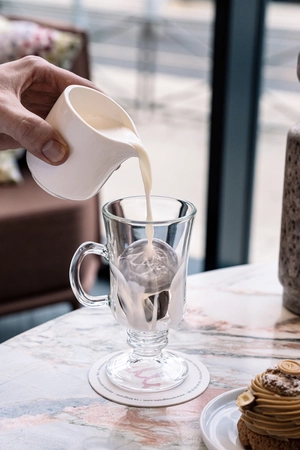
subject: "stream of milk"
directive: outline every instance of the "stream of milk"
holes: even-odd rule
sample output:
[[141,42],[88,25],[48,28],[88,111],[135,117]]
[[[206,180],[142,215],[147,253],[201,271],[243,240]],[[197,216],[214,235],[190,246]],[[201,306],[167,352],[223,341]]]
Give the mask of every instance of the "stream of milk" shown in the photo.
[[[89,124],[98,130],[102,135],[121,144],[129,144],[134,147],[138,160],[146,197],[146,240],[136,241],[129,245],[114,263],[110,262],[111,272],[111,289],[112,309],[117,320],[127,327],[143,331],[152,331],[168,329],[171,324],[175,325],[180,321],[183,314],[185,301],[184,294],[184,277],[182,272],[185,268],[181,266],[175,251],[167,244],[154,238],[153,214],[151,204],[152,174],[149,156],[139,137],[130,129],[110,119],[104,118],[100,123],[98,117],[96,121],[88,120]],[[176,298],[176,302],[171,302],[172,295]],[[114,149],[118,152],[118,143]],[[154,283],[151,283],[151,278],[155,278]]]
[[[146,199],[146,207],[147,213],[145,218],[147,222],[151,222],[153,221],[153,217],[151,205],[151,198],[150,200],[152,185],[152,173],[150,160],[147,152],[140,139],[134,131],[111,119],[102,117],[85,117],[85,119],[89,124],[103,135],[110,139],[118,142],[132,145],[136,152],[139,161],[139,165],[144,187]],[[145,250],[149,257],[153,252],[152,241],[154,232],[154,228],[152,224],[148,223],[146,229],[146,233],[148,241],[148,245]],[[118,146],[116,145],[115,151],[118,151]]]

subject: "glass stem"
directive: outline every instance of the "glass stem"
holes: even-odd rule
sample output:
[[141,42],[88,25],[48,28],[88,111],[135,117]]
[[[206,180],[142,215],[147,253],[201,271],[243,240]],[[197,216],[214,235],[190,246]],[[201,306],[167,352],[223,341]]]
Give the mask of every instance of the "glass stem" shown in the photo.
[[129,346],[133,348],[132,359],[149,358],[160,357],[162,349],[165,348],[168,343],[168,330],[157,332],[145,332],[137,331],[129,329],[127,332],[127,342]]

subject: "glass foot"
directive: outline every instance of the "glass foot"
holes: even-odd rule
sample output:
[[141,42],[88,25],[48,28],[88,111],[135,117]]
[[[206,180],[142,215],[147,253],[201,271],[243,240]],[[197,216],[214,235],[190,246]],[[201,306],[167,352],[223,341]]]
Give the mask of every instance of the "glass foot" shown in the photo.
[[140,356],[131,351],[127,351],[112,358],[107,362],[106,368],[106,372],[111,382],[126,390],[144,392],[157,392],[171,389],[181,384],[187,376],[188,372],[188,365],[184,359],[167,351],[160,352],[157,356]]

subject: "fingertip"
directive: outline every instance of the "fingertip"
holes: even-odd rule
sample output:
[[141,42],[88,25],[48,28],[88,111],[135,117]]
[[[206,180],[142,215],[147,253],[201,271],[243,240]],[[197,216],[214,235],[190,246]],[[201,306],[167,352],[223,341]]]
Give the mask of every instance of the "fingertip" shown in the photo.
[[69,155],[69,151],[67,146],[58,141],[52,139],[45,144],[44,145],[42,149],[42,153],[49,163],[53,165],[59,165],[64,163],[67,159]]

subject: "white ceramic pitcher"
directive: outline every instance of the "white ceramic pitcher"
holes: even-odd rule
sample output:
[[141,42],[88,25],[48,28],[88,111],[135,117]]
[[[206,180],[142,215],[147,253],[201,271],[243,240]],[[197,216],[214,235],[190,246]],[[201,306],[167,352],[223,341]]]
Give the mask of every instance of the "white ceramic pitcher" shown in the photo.
[[129,157],[138,156],[134,146],[141,143],[133,121],[121,106],[104,94],[87,87],[76,85],[71,85],[65,89],[51,110],[46,119],[61,135],[69,145],[70,155],[66,162],[58,166],[50,166],[27,151],[27,163],[34,179],[44,190],[53,195],[61,198],[75,200],[85,200],[95,195],[117,167]]

